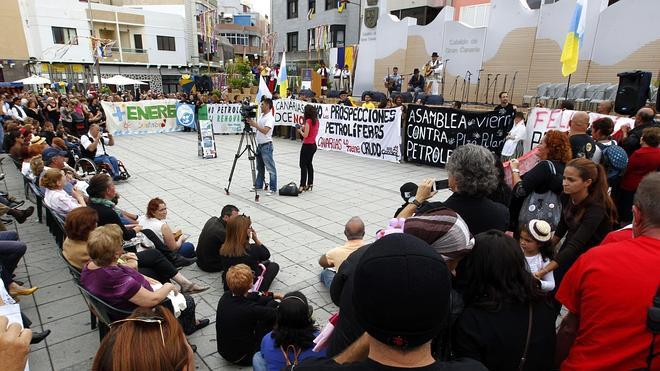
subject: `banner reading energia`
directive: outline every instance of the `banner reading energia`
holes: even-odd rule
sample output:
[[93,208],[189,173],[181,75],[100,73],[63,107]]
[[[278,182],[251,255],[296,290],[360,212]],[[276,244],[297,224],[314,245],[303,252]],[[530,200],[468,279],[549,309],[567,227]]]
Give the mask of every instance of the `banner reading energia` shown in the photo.
[[[370,109],[329,104],[314,104],[318,111],[320,124],[317,139],[318,149],[343,152],[358,156],[397,162],[401,159],[401,109]],[[303,123],[303,111],[308,102],[286,99],[274,100],[275,121],[277,125],[285,125],[290,126]]]
[[176,108],[177,100],[171,99],[165,99],[161,100],[148,100],[133,102],[108,102],[102,101],[101,104],[106,116],[106,129],[114,135],[142,134],[170,132],[182,130],[182,126],[177,126],[176,121],[177,121]]

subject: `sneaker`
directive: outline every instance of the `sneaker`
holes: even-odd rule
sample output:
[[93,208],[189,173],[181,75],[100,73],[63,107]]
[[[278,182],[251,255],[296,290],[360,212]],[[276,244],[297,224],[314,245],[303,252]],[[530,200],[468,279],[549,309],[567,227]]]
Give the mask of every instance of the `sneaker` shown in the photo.
[[275,191],[271,190],[267,191],[265,193],[266,196],[277,195],[277,193]]

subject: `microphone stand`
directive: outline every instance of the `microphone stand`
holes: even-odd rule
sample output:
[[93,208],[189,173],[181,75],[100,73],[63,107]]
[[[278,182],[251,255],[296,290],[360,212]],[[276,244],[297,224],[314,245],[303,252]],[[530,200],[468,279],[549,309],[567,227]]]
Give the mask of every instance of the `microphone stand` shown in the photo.
[[450,92],[449,93],[450,95],[453,91],[453,99],[455,102],[456,91],[457,87],[457,83],[459,76],[456,76],[453,86]]
[[515,87],[516,77],[516,76],[518,72],[519,71],[515,71],[513,76],[511,84],[511,88],[510,91],[511,91],[510,96],[510,100],[512,103],[513,99],[513,95]]
[[445,78],[445,74],[447,67],[448,61],[451,59],[445,59],[445,60],[443,63],[443,71],[442,78],[440,95],[443,96],[443,100],[444,98]]
[[506,90],[506,85],[508,77],[508,73],[504,75],[503,89],[501,90]]
[[475,98],[474,104],[479,104],[479,100],[478,96],[480,87],[480,75],[483,70],[484,69],[479,69],[478,71],[477,80],[477,84]]
[[465,97],[464,102],[468,103],[469,101],[469,94],[470,90],[471,80],[472,73],[468,70],[466,73],[467,77],[467,89]]
[[487,88],[486,90],[484,104],[487,105],[488,103],[488,98],[490,87],[490,79],[492,74],[490,73],[488,73],[487,76]]
[[493,105],[494,103],[494,97],[496,93],[496,88],[499,75],[500,76],[499,72],[498,74],[496,74],[494,79],[493,86],[493,91],[491,101],[491,103],[489,104]]
[[463,102],[463,98],[465,97],[466,81],[466,75],[464,75],[463,78],[462,90],[461,97],[461,102]]

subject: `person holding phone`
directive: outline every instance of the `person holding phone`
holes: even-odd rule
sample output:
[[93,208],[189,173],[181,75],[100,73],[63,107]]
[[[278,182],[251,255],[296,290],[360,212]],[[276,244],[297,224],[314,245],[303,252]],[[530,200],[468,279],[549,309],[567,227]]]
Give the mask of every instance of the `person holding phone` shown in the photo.
[[305,123],[301,126],[296,124],[296,129],[303,138],[303,143],[301,148],[299,165],[301,170],[300,192],[312,191],[313,187],[314,178],[313,157],[317,150],[316,140],[318,132],[319,126],[318,114],[316,108],[312,105],[308,105],[305,106],[303,119]]

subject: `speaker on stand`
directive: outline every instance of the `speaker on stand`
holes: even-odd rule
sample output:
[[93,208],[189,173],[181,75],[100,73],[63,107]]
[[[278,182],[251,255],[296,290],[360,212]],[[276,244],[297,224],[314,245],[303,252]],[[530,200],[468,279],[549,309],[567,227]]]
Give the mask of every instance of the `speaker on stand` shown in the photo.
[[632,72],[623,72],[616,75],[620,78],[614,106],[614,111],[622,115],[634,115],[639,109],[645,105],[649,94],[652,72],[642,71],[634,71]]

